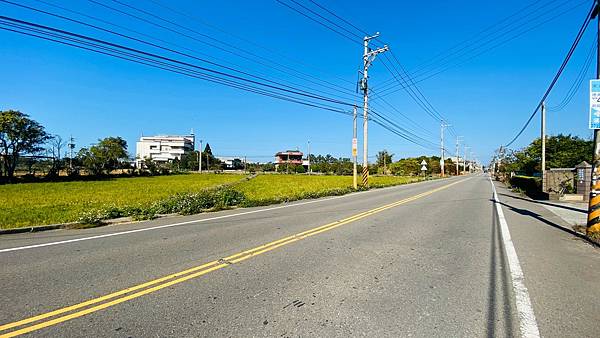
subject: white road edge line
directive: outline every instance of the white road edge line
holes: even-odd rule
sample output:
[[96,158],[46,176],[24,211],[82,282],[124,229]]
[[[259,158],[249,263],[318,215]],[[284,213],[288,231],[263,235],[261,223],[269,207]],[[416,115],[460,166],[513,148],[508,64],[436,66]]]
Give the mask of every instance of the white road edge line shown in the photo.
[[[313,200],[304,202],[282,205],[274,207],[243,212],[232,214],[213,217],[204,219],[187,221],[139,229],[125,231],[74,239],[38,244],[2,249],[0,249],[0,253],[24,250],[71,243],[77,242],[104,238],[141,232],[161,229],[178,226],[204,222],[228,218],[269,211],[286,208],[328,201],[354,196],[365,193],[386,189],[404,187],[410,186],[408,185],[400,185],[384,188],[364,191],[322,199]],[[436,181],[426,181],[422,183],[434,182]]]
[[534,312],[528,291],[525,285],[524,276],[515,248],[513,244],[506,220],[495,187],[490,175],[489,177],[493,192],[493,196],[500,225],[503,243],[511,275],[519,321],[520,332],[522,337],[533,338],[540,338],[539,330]]

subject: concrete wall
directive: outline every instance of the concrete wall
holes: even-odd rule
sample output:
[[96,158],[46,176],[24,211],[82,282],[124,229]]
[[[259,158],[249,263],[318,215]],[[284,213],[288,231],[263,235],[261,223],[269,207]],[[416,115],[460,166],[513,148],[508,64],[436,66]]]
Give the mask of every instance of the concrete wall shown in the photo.
[[561,188],[561,183],[565,182],[574,188],[576,187],[575,174],[575,168],[559,168],[555,169],[545,170],[543,181],[544,192],[553,193],[558,193]]

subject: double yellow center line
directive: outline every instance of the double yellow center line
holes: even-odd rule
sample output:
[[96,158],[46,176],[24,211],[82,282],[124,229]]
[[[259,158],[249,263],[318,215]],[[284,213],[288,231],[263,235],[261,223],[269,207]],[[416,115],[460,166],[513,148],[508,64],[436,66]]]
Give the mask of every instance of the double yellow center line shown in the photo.
[[343,225],[359,220],[386,210],[427,196],[465,181],[461,180],[414,196],[367,211],[299,233],[214,261],[128,288],[80,303],[0,326],[0,332],[22,327],[16,330],[0,334],[0,338],[13,337],[54,325],[92,313],[160,290],[226,267],[289,244],[336,228]]

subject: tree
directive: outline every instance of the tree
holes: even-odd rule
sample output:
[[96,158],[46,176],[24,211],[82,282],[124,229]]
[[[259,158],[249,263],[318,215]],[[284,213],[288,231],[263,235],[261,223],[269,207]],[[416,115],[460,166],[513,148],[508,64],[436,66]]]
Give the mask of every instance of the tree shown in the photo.
[[157,164],[155,161],[148,157],[145,157],[143,160],[143,167],[145,167],[151,175],[156,175],[159,171],[159,169]]
[[9,110],[0,112],[0,156],[2,160],[2,170],[0,174],[5,173],[9,181],[12,181],[19,156],[26,153],[33,154],[43,150],[42,146],[49,138],[43,126],[37,122],[28,117],[30,116],[19,111]]
[[[559,134],[554,136],[549,136],[546,141],[546,162],[547,168],[571,168],[584,161],[592,164],[593,142],[582,139],[576,136]],[[509,172],[520,172],[530,176],[537,172],[541,172],[541,138],[536,138],[530,145],[523,149],[509,153],[508,158],[504,164],[502,169]]]
[[108,174],[112,170],[118,168],[122,162],[128,158],[127,151],[127,142],[120,137],[108,137],[101,140],[100,139],[98,144],[90,147],[89,149],[83,148],[80,150],[77,156],[81,161],[84,167],[92,172],[92,174],[97,175],[104,173]]
[[206,153],[207,153],[211,156],[213,155],[212,152],[211,148],[208,142],[207,141],[205,148],[203,152]]
[[181,169],[186,170],[195,171],[199,170],[198,160],[199,152],[194,150],[194,151],[184,153],[181,157]]
[[382,167],[383,167],[392,163],[392,160],[393,154],[391,154],[386,150],[382,150],[377,153],[376,160],[377,166]]
[[65,142],[60,135],[52,135],[50,139],[48,151],[52,158],[52,165],[48,173],[48,176],[58,176],[59,172],[61,169],[61,153],[62,149],[66,146],[66,142]]

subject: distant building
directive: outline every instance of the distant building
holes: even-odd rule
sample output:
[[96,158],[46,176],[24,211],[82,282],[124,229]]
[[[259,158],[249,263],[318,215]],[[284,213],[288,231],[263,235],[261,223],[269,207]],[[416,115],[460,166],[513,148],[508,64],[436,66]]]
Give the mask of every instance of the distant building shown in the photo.
[[276,169],[281,165],[304,165],[303,157],[303,153],[300,151],[289,150],[287,151],[279,152],[275,154],[275,165]]
[[136,144],[136,167],[141,168],[144,159],[147,158],[159,163],[163,163],[170,162],[176,159],[180,159],[185,154],[194,151],[195,145],[195,135],[184,135],[183,136],[173,135],[142,136]]
[[242,169],[244,168],[245,160],[240,158],[232,157],[215,157],[222,163],[223,169],[228,170],[235,170]]

